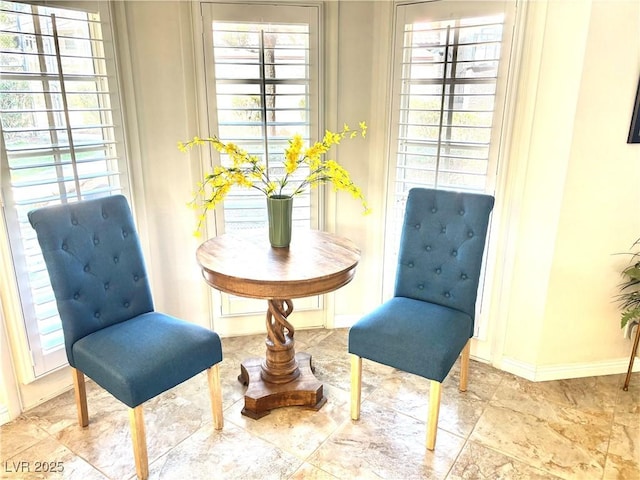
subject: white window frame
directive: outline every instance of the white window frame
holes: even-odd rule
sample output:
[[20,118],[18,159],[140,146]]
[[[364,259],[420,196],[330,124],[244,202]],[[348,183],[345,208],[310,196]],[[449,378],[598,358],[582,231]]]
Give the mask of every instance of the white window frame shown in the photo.
[[[323,6],[322,2],[277,2],[250,1],[234,3],[222,1],[217,1],[200,3],[197,13],[200,24],[195,30],[196,35],[201,34],[202,44],[202,71],[200,75],[203,83],[199,91],[202,105],[206,105],[206,111],[200,113],[200,124],[205,126],[199,136],[217,134],[217,110],[214,72],[212,22],[219,21],[269,23],[300,22],[301,16],[299,12],[308,11],[310,28],[310,47],[313,51],[310,77],[312,96],[312,109],[310,131],[312,142],[321,137],[320,127],[323,123],[323,116],[321,99],[323,90],[322,70],[323,54],[322,44]],[[212,291],[215,327],[217,331],[238,334],[254,333],[263,330],[264,314],[267,304],[262,300],[248,299]],[[325,321],[324,298],[317,296],[298,299],[295,304],[295,312],[305,311],[305,314],[296,318],[296,328],[309,328],[323,326]],[[315,187],[310,193],[310,203],[309,220],[311,229],[319,229],[323,227],[323,210],[324,189]],[[219,205],[213,215],[208,215],[206,229],[219,235],[225,232],[224,215],[223,206]],[[202,155],[203,171],[210,171],[213,165],[221,164],[218,152],[208,149]]]
[[[67,365],[60,322],[51,320],[51,327],[58,336],[58,342],[46,349],[41,342],[41,334],[34,308],[33,291],[26,279],[33,266],[28,267],[24,257],[40,255],[35,236],[23,239],[16,227],[17,223],[26,223],[25,212],[19,214],[12,199],[13,190],[10,183],[9,154],[2,134],[0,140],[0,149],[2,157],[1,181],[2,185],[2,239],[0,245],[3,262],[2,279],[7,288],[3,288],[2,304],[12,345],[15,351],[20,380],[25,384]],[[109,2],[45,2],[19,1],[15,3],[69,10],[97,13],[100,19],[100,37],[95,37],[98,41],[93,43],[93,48],[104,48],[103,52],[95,54],[94,68],[99,68],[103,62],[107,71],[97,73],[109,79],[108,99],[110,108],[106,116],[112,116],[112,127],[105,128],[103,135],[112,135],[111,139],[117,152],[110,162],[118,167],[110,174],[109,187],[100,193],[88,191],[96,195],[109,195],[115,193],[130,194],[129,169],[125,139],[124,114],[121,99],[114,33],[113,16]],[[82,198],[83,189],[78,187],[78,175],[83,176],[78,170],[74,150],[81,150],[75,145],[69,148],[76,187]],[[28,253],[22,247],[28,242],[36,247],[38,252]],[[69,120],[70,114],[65,111],[67,106],[65,98],[61,114]],[[59,148],[53,148],[50,155],[58,155]],[[48,275],[42,263],[44,275],[48,283]],[[22,232],[30,232],[29,228],[23,227]],[[51,80],[58,82],[64,75]],[[74,107],[68,106],[70,112]],[[77,199],[74,195],[71,202]],[[57,55],[54,50],[53,59]]]
[[[399,123],[399,102],[401,90],[401,68],[397,68],[402,61],[402,51],[404,39],[404,22],[445,20],[457,17],[482,17],[502,10],[505,14],[501,55],[490,144],[491,145],[487,180],[484,193],[495,194],[502,183],[507,166],[505,156],[508,142],[511,113],[510,97],[515,91],[516,86],[513,79],[517,54],[516,49],[517,37],[514,33],[519,20],[518,13],[519,1],[476,1],[437,0],[418,2],[403,2],[395,4],[394,23],[392,73],[392,94],[389,131],[390,135],[388,149],[387,204],[385,218],[385,238],[383,284],[383,297],[392,296],[397,264],[397,252],[402,216],[396,213],[405,209],[397,207],[396,184],[396,170]],[[478,293],[478,298],[474,337],[481,340],[488,339],[489,324],[488,315],[492,276],[490,269],[492,255],[497,238],[495,220],[499,213],[494,210],[488,234],[484,265]],[[497,208],[502,204],[498,201]]]

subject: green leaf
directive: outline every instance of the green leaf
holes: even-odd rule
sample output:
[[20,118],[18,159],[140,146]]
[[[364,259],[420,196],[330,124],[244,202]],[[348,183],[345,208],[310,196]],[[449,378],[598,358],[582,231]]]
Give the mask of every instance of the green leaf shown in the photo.
[[623,313],[621,317],[621,328],[625,327],[629,321],[636,320],[636,319],[640,320],[640,307],[635,307],[637,308],[630,309],[624,312]]
[[640,266],[636,265],[630,266],[623,270],[623,275],[627,276],[634,280],[639,281],[640,281]]

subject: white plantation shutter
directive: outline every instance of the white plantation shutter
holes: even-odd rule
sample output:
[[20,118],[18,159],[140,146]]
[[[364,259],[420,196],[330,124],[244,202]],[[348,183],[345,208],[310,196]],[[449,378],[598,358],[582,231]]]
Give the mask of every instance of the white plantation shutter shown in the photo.
[[389,188],[390,196],[387,227],[386,278],[392,278],[408,190],[416,186],[493,194],[498,170],[499,149],[501,140],[507,75],[516,2],[468,2],[441,0],[397,7],[393,86],[392,131],[391,171]]
[[[206,48],[212,67],[208,72],[214,74],[206,80],[211,94],[210,130],[224,141],[237,144],[266,163],[272,177],[281,177],[283,170],[283,152],[293,134],[300,134],[307,144],[318,137],[317,26],[317,8],[313,7],[215,4],[211,9],[211,23],[206,25],[211,42]],[[234,188],[223,204],[223,231],[249,230],[266,227],[266,201],[264,195],[256,190]],[[294,227],[311,227],[311,198],[309,192],[294,199]],[[305,176],[304,168],[295,173],[298,180]],[[226,164],[229,160],[224,154],[219,162]]]
[[27,221],[27,213],[34,208],[124,192],[127,184],[122,123],[108,8],[104,2],[86,2],[79,5],[79,9],[57,8],[15,2],[1,1],[0,6],[0,116],[2,135],[2,192],[5,205],[5,216],[22,310],[36,377],[66,363],[60,322],[46,270],[34,232]]
[[[258,157],[266,164],[271,178],[282,178],[284,170],[284,151],[293,135],[300,134],[307,146],[322,137],[319,131],[319,13],[318,6],[210,3],[202,6],[205,41],[205,57],[209,131],[201,134],[216,134],[224,143],[231,142]],[[216,222],[217,233],[247,231],[267,228],[266,197],[259,190],[234,187],[217,213]],[[293,205],[294,228],[319,228],[319,214],[318,189],[313,189],[295,197]],[[240,314],[264,311],[264,303],[223,295],[223,314]],[[319,307],[319,298],[297,300],[296,310]],[[294,184],[309,172],[300,167],[290,183]],[[228,157],[214,152],[214,163],[228,164]]]

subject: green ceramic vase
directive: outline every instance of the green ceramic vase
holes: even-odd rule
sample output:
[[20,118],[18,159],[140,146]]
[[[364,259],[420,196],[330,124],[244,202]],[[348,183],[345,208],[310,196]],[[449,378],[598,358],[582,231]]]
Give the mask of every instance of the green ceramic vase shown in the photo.
[[291,241],[292,223],[292,211],[293,197],[282,195],[267,196],[267,204],[269,228],[269,240],[272,247],[289,247]]

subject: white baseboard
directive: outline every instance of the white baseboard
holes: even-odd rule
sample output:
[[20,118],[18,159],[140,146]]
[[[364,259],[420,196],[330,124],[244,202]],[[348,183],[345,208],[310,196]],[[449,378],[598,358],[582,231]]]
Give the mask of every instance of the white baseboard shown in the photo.
[[7,423],[12,420],[8,409],[5,405],[1,404],[0,405],[0,425],[5,425],[3,424]]
[[349,328],[359,320],[363,315],[334,315],[333,326],[330,328]]
[[[626,374],[630,358],[596,362],[541,366],[534,365],[508,358],[503,358],[500,365],[495,365],[502,370],[532,381],[544,381],[586,377],[619,374]],[[640,372],[640,359],[635,359],[633,371]]]

